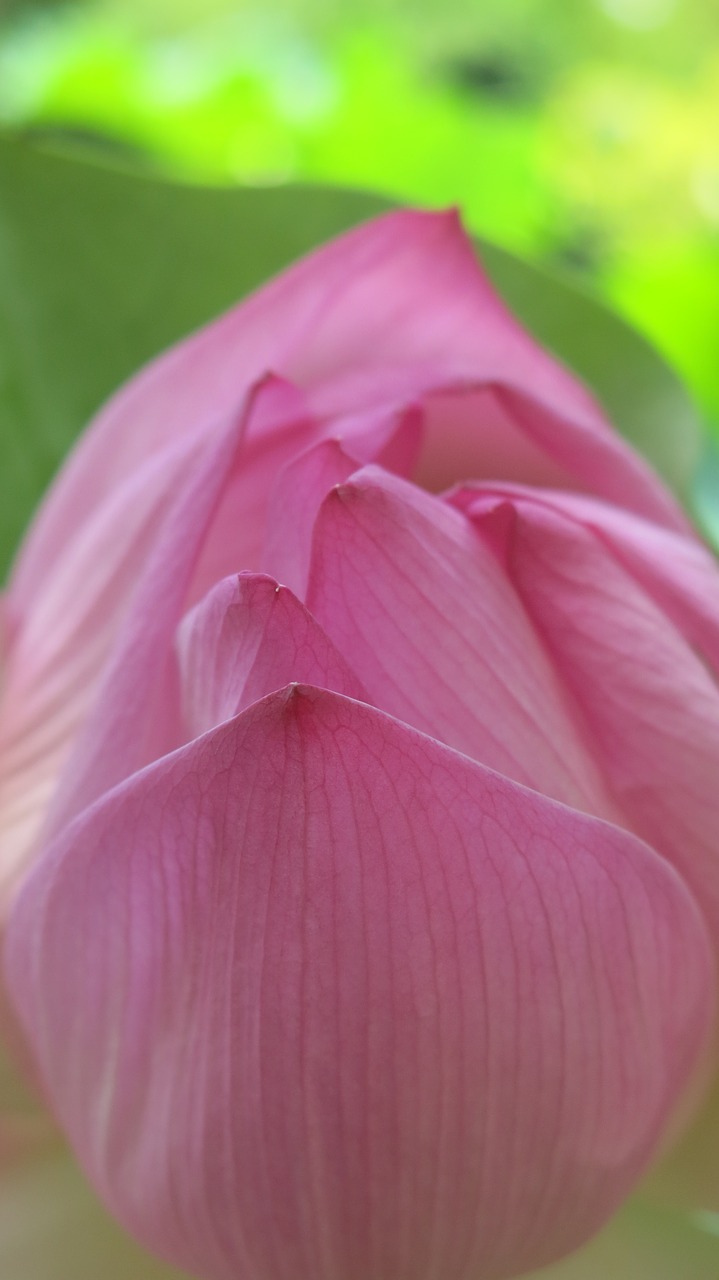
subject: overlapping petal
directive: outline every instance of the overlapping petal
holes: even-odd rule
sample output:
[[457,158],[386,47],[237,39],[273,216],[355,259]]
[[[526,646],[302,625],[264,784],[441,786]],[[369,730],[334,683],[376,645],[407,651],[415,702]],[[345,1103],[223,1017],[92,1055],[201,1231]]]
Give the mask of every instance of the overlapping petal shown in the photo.
[[631,835],[524,789],[363,704],[323,691],[292,686],[130,779],[77,819],[32,874],[13,913],[7,944],[7,977],[54,1102],[91,1177],[125,1225],[169,1259],[212,1280],[255,1274],[271,1280],[486,1280],[519,1274],[575,1246],[606,1219],[647,1161],[702,1047],[713,1012],[713,964],[696,906],[670,867]]
[[368,698],[359,680],[307,609],[288,589],[266,575],[242,574],[221,581],[183,620],[177,638],[184,719],[188,738],[198,736],[240,712],[252,703],[294,681],[325,687],[364,701]]
[[[434,347],[442,355],[441,318],[460,312],[452,327],[459,328],[472,298],[476,265],[472,261],[472,277],[466,278],[468,248],[453,219],[431,215],[404,213],[377,220],[308,257],[250,299],[154,361],[108,403],[71,458],[25,544],[16,572],[15,589],[32,593],[47,572],[48,560],[76,529],[78,512],[106,502],[109,493],[151,456],[183,437],[203,436],[214,423],[238,412],[243,390],[271,369],[305,386],[365,359],[410,366]],[[427,308],[439,300],[438,286],[446,299],[435,320],[427,323]],[[434,266],[432,286],[424,271],[430,260]]]
[[45,829],[48,834],[56,830],[113,785],[182,742],[178,671],[173,646],[174,633],[190,599],[193,578],[199,573],[203,548],[211,539],[215,516],[240,466],[238,459],[245,421],[233,422],[221,435],[189,485],[181,493],[143,571],[131,609],[120,634],[75,751],[52,805]]
[[401,719],[519,781],[590,812],[611,815],[616,811],[567,704],[566,696],[510,584],[469,521],[442,502],[374,468],[367,468],[332,490],[316,522],[307,604],[364,684],[372,701]]
[[261,566],[303,598],[306,591],[313,531],[318,510],[327,493],[361,467],[360,463],[338,439],[328,439],[321,442],[290,461],[275,482],[269,509],[266,534],[261,556]]
[[[55,676],[62,693],[57,702],[57,716],[72,719],[71,732],[64,733],[60,760],[43,748],[33,752],[34,740],[21,723],[17,736],[23,763],[30,757],[16,789],[36,828],[45,816],[45,832],[55,829],[107,787],[183,740],[173,639],[182,614],[218,581],[261,546],[270,485],[268,477],[294,453],[312,427],[292,386],[268,377],[252,388],[238,417],[222,425],[195,458],[191,472],[173,493],[144,556],[133,556],[134,587],[103,655],[85,674],[75,701],[66,687],[74,669],[59,661]],[[18,847],[17,865],[33,850],[27,838]],[[73,751],[58,783],[59,766],[71,746]],[[42,783],[44,804],[30,803]],[[78,654],[83,655],[82,637],[76,637]],[[55,722],[49,717],[45,732],[50,732]],[[6,869],[8,890],[13,883]],[[272,425],[267,440],[262,434]]]
[[[256,295],[150,364],[107,404],[71,458],[27,538],[15,572],[14,589],[25,602],[37,592],[55,555],[74,537],[80,514],[83,521],[142,465],[183,439],[202,438],[213,424],[238,412],[243,391],[271,369],[309,391],[313,411],[332,422],[358,410],[409,403],[439,388],[487,387],[518,427],[545,451],[548,464],[576,474],[579,484],[672,526],[685,524],[676,506],[643,462],[615,436],[594,400],[568,372],[547,356],[507,311],[477,264],[475,253],[455,214],[397,212],[369,223],[305,259]],[[482,474],[481,412],[465,423],[468,437],[476,439],[475,465],[468,474]]]
[[[585,724],[591,748],[628,823],[676,865],[697,896],[719,942],[719,856],[717,852],[717,761],[719,757],[719,694],[715,680],[678,629],[591,526],[584,525],[542,496],[527,490],[513,496],[500,492],[475,501],[471,509],[478,527],[495,547]],[[642,574],[657,593],[670,574],[660,566],[664,543],[660,537],[652,570],[646,562]]]
[[184,444],[136,473],[66,546],[52,561],[53,573],[26,610],[11,592],[7,600],[11,629],[4,665],[0,727],[0,897],[5,897],[23,870],[72,742],[93,702],[101,672],[129,606],[146,558],[157,540],[178,491],[188,482],[198,461],[197,450]]
[[388,414],[357,414],[343,422],[343,434],[323,439],[295,457],[284,467],[272,487],[267,517],[266,533],[259,564],[262,569],[270,572],[302,597],[306,590],[313,530],[319,506],[329,490],[346,479],[364,463],[374,463],[392,472],[409,476],[420,449],[424,427],[422,414],[414,405],[401,411]]
[[[592,750],[628,823],[675,864],[691,887],[710,924],[715,950],[719,949],[719,800],[717,796],[717,761],[719,757],[719,695],[715,676],[705,663],[717,664],[718,571],[709,553],[697,542],[649,525],[631,515],[575,495],[560,495],[504,485],[460,489],[452,501],[472,516],[505,565],[585,721]],[[719,1073],[708,1096],[676,1148],[672,1146],[652,1179],[652,1195],[719,1210],[719,1179],[716,1155],[719,1138]],[[687,1098],[687,1118],[700,1098]]]
[[473,486],[461,487],[452,499],[463,510],[479,509],[491,495],[530,499],[564,515],[591,530],[697,650],[719,672],[719,571],[715,557],[693,534],[685,535],[658,526],[616,506],[574,493],[528,491],[525,486],[481,485],[481,493]]
[[426,419],[425,441],[414,478],[425,487],[437,491],[468,477],[515,480],[588,491],[675,530],[687,530],[686,519],[642,459],[609,430],[598,409],[587,415],[578,414],[576,402],[571,396],[563,404],[546,402],[537,393],[544,379],[533,380],[534,369],[526,369],[518,352],[513,352],[518,361],[513,376],[435,386],[422,403]]

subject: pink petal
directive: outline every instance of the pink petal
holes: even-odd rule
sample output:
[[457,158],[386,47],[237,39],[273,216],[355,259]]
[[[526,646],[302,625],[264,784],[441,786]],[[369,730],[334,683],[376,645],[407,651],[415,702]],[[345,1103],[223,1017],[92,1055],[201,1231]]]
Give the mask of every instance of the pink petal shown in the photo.
[[225,721],[265,695],[294,681],[314,684],[366,701],[366,695],[361,685],[308,610],[288,590],[266,575],[243,574],[222,580],[183,620],[177,639],[185,723],[188,737],[195,737]]
[[179,680],[172,647],[175,630],[184,612],[203,547],[211,531],[216,511],[236,472],[243,422],[223,434],[216,449],[209,451],[193,483],[181,493],[141,579],[133,606],[104,675],[99,693],[50,812],[47,828],[52,832],[125,777],[183,741],[179,715]]
[[435,281],[448,301],[467,292],[461,276],[469,252],[453,218],[432,214],[398,213],[372,222],[311,255],[250,298],[152,362],[110,400],[79,445],[46,502],[20,558],[14,581],[15,591],[25,599],[33,594],[57,551],[76,530],[79,510],[85,518],[93,507],[104,505],[110,492],[153,455],[185,437],[203,437],[214,423],[238,412],[248,386],[272,369],[304,386],[388,348],[379,360],[412,360],[415,346],[422,355],[427,340],[437,340],[437,326],[417,305],[427,294],[426,265],[433,262]]
[[378,416],[373,412],[356,414],[337,420],[338,427],[347,434],[347,443],[353,455],[363,463],[373,463],[394,474],[409,477],[416,468],[422,445],[424,425],[424,414],[418,405],[410,403],[393,412]]
[[[337,443],[360,464],[374,463],[393,473],[408,477],[415,467],[422,447],[423,414],[419,405],[411,403],[388,409],[362,408],[360,402],[351,406],[351,410],[324,423],[323,440]],[[335,433],[332,437],[325,434],[331,427]]]
[[369,467],[335,489],[325,503],[316,523],[307,604],[362,681],[372,702],[410,724],[515,779],[582,809],[609,816],[615,811],[566,705],[566,695],[509,583],[469,521],[435,498]]
[[120,488],[54,562],[54,572],[38,592],[33,609],[24,616],[11,595],[8,602],[13,625],[4,674],[0,722],[0,899],[6,896],[29,857],[62,768],[95,695],[100,674],[135,591],[143,564],[159,536],[178,489],[188,482],[197,463],[197,451],[186,447],[151,463]]
[[[492,493],[472,506],[478,529],[487,528],[550,655],[585,724],[589,742],[612,791],[632,827],[675,864],[694,891],[711,921],[719,944],[719,861],[716,842],[719,825],[719,692],[712,677],[672,623],[606,544],[605,530],[600,535],[530,491],[516,497]],[[642,565],[630,542],[626,562],[638,567],[660,600],[666,583],[676,581],[686,558],[671,569],[658,567],[658,555],[672,544],[661,536],[655,548],[656,563]]]
[[311,446],[320,434],[321,427],[311,416],[304,398],[292,384],[273,375],[268,375],[252,388],[243,411],[246,420],[240,455],[214,516],[212,541],[204,548],[201,567],[197,571],[192,590],[193,599],[198,600],[219,579],[240,569],[258,569],[261,555],[270,499],[277,476],[291,459]]
[[313,528],[321,502],[333,487],[347,479],[359,466],[358,459],[350,454],[338,439],[327,439],[312,447],[289,462],[275,481],[269,506],[265,539],[260,559],[261,567],[302,597],[306,590]]
[[475,479],[502,477],[506,480],[518,480],[528,484],[574,488],[578,482],[569,466],[562,465],[562,445],[573,438],[574,426],[571,420],[553,424],[546,440],[533,438],[534,419],[530,411],[527,427],[517,419],[500,386],[490,385],[459,387],[431,392],[423,401],[426,429],[424,443],[413,478],[420,485],[434,492],[447,488],[460,477]]
[[703,1046],[713,1014],[713,967],[697,908],[670,867],[631,835],[518,787],[361,703],[297,686],[271,697],[125,783],[78,819],[30,876],[12,916],[7,943],[7,977],[56,1107],[93,1181],[126,1227],[160,1253],[208,1280],[398,1280],[496,1280],[539,1265],[576,1245],[604,1221],[644,1166]]
[[[183,613],[219,579],[245,562],[261,544],[270,476],[312,435],[313,423],[303,420],[304,407],[293,388],[271,377],[253,388],[241,415],[213,435],[194,459],[194,467],[175,491],[171,488],[147,546],[131,556],[132,581],[108,579],[108,596],[126,591],[109,627],[91,620],[73,636],[76,648],[48,668],[48,686],[39,681],[36,696],[18,700],[18,715],[13,718],[4,702],[3,731],[13,733],[14,756],[8,749],[0,758],[10,782],[0,797],[0,819],[12,835],[2,850],[6,897],[34,850],[41,827],[51,831],[120,778],[182,742],[176,668],[172,655],[173,635]],[[30,682],[36,651],[28,639],[29,658],[23,688]],[[38,626],[34,611],[25,631],[32,638]],[[103,601],[95,598],[92,608],[101,608]]]
[[[262,542],[268,498],[277,469],[311,440],[316,429],[297,390],[277,379],[266,379],[253,389],[241,416],[242,445],[229,476],[223,476],[219,457],[236,428],[231,422],[207,437],[201,449],[192,441],[153,457],[110,495],[106,505],[94,511],[54,559],[53,574],[39,585],[31,606],[25,613],[13,590],[6,601],[11,623],[0,719],[0,910],[32,853],[62,772],[96,698],[103,669],[123,627],[133,628],[127,617],[133,601],[137,628],[144,630],[143,609],[154,615],[156,602],[146,593],[142,604],[135,599],[147,564],[154,560],[166,578],[173,570],[175,550],[167,544],[176,536],[167,530],[174,520],[180,543],[192,537],[193,518],[186,509],[178,521],[177,508],[204,489],[215,494],[211,536],[205,538],[190,590],[190,601],[202,595],[220,577],[257,559]],[[174,741],[174,730],[157,738],[157,751]],[[148,635],[140,641],[132,660],[134,672]]]
[[[717,661],[717,569],[700,545],[584,499],[493,486],[484,496],[466,491],[454,499],[473,513],[478,525],[496,545],[585,720],[599,762],[628,823],[681,871],[710,923],[715,950],[719,949],[719,860],[716,849],[719,826],[719,694],[715,680],[686,640]],[[677,1148],[666,1157],[656,1176],[656,1192],[662,1196],[719,1209],[719,1080],[715,1080],[712,1093]]]
[[400,474],[409,474],[421,443],[422,415],[413,405],[406,410],[388,415],[357,415],[338,424],[344,431],[336,438],[326,438],[291,460],[284,468],[273,486],[269,506],[265,541],[260,561],[262,567],[303,597],[306,589],[314,524],[321,503],[331,488],[345,480],[365,462],[376,461],[378,465]]
[[423,486],[437,492],[462,479],[498,478],[566,489],[584,489],[672,528],[686,530],[687,520],[643,460],[609,429],[597,411],[591,419],[576,414],[572,396],[551,406],[538,399],[536,385],[520,363],[513,379],[451,385],[432,391],[422,403],[426,424],[424,446],[413,478]]
[[[364,408],[405,404],[439,388],[466,385],[494,388],[522,431],[526,428],[562,469],[576,472],[579,482],[611,499],[625,493],[626,506],[676,527],[685,527],[679,510],[645,464],[613,432],[587,391],[526,334],[505,308],[484,275],[454,213],[397,212],[359,228],[305,259],[251,298],[150,364],[108,403],[81,442],[45,504],[18,561],[13,588],[23,603],[31,599],[60,549],[75,535],[80,512],[84,521],[147,460],[185,438],[203,438],[212,425],[237,412],[247,387],[271,369],[312,392],[311,404],[320,415],[334,418]],[[473,420],[466,429],[477,436],[477,453],[481,459],[481,421]]]
[[591,530],[616,559],[636,580],[695,648],[701,650],[709,663],[719,670],[719,571],[715,558],[696,537],[673,532],[616,507],[582,495],[565,493],[528,491],[524,486],[495,484],[463,487],[449,497],[462,511],[482,513],[493,496],[531,500],[568,517]]

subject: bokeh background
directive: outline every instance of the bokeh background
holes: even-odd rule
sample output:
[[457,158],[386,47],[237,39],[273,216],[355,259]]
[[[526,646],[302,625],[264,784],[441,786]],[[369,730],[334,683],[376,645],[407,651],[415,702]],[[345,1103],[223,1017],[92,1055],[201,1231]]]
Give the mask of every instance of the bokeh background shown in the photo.
[[715,0],[412,0],[221,0],[87,0],[82,4],[5,2],[0,9],[0,126],[198,183],[277,184],[290,180],[334,182],[430,205],[460,204],[471,229],[597,292],[655,342],[691,386],[707,420],[719,431],[719,3]]

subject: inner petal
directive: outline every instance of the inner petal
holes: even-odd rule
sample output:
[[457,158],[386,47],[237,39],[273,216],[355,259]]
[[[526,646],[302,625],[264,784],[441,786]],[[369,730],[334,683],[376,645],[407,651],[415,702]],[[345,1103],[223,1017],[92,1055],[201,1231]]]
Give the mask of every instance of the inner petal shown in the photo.
[[424,402],[424,431],[421,449],[412,478],[418,485],[432,492],[439,492],[464,479],[502,478],[545,487],[576,488],[576,479],[537,445],[515,418],[495,386],[486,386],[462,391],[442,391],[429,395]]

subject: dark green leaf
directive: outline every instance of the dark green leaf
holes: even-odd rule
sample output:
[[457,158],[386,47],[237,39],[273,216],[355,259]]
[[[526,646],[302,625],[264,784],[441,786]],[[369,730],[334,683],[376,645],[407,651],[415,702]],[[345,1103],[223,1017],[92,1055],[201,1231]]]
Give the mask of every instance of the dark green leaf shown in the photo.
[[719,1273],[719,1239],[714,1215],[689,1214],[677,1209],[644,1202],[637,1199],[629,1202],[600,1234],[587,1245],[559,1263],[528,1275],[525,1280],[715,1280]]

